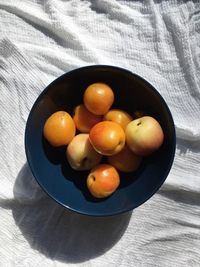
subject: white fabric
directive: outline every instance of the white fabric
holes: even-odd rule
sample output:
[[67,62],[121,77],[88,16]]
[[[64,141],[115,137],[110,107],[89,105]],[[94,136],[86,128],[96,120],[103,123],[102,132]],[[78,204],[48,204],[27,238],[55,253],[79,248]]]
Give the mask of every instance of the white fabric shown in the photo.
[[[200,63],[200,4],[196,1],[175,1],[149,0],[145,1],[105,0],[88,1],[84,0],[0,0],[0,266],[6,267],[53,266],[96,266],[173,267],[200,267]],[[177,147],[174,165],[166,181],[160,190],[146,203],[132,212],[115,217],[105,218],[91,218],[72,213],[59,206],[43,193],[35,181],[26,162],[24,147],[24,130],[28,113],[39,93],[52,81],[63,73],[78,67],[92,64],[109,64],[126,68],[144,77],[152,83],[163,96],[171,109],[175,122],[177,133]]]

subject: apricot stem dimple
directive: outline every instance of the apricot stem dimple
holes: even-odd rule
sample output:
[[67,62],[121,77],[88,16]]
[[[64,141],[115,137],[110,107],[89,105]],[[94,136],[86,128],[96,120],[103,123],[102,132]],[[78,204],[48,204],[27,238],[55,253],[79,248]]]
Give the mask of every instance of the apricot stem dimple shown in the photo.
[[87,157],[85,157],[86,158],[83,158],[82,163],[83,167],[85,165],[87,161]]
[[96,180],[95,176],[91,174],[90,176],[93,180],[94,182]]
[[123,142],[124,141],[119,141],[118,146],[120,146]]
[[138,121],[137,126],[141,125],[141,122],[139,122]]

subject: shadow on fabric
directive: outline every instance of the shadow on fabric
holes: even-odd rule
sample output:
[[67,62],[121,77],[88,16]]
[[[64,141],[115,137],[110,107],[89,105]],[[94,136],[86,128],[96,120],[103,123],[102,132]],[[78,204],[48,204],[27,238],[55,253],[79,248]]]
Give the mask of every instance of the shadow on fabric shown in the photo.
[[106,252],[118,242],[127,228],[131,216],[131,212],[111,217],[100,217],[100,218],[81,215],[70,211],[64,208],[55,202],[46,195],[39,186],[32,175],[30,170],[28,164],[25,164],[18,175],[14,187],[14,193],[15,199],[18,204],[13,206],[13,216],[16,223],[23,235],[29,243],[32,248],[42,253],[47,257],[55,260],[74,263],[83,262],[93,258],[95,258]]

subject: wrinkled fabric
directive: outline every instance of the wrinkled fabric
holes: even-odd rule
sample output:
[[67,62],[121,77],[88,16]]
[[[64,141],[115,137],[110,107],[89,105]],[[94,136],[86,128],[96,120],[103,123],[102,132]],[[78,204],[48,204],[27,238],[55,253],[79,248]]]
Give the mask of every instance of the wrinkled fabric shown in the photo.
[[[196,1],[176,1],[148,0],[144,1],[112,0],[91,1],[81,0],[45,0],[0,0],[0,182],[0,266],[8,267],[57,266],[100,266],[169,267],[173,266],[188,267],[200,267],[200,61],[200,4]],[[106,64],[120,66],[144,77],[160,92],[169,106],[174,118],[177,136],[177,145],[174,163],[168,178],[158,192],[143,205],[131,212],[121,215],[105,218],[92,218],[73,213],[61,207],[43,193],[32,175],[26,160],[24,148],[24,133],[27,117],[32,106],[37,97],[48,84],[64,73],[76,68],[94,64]]]

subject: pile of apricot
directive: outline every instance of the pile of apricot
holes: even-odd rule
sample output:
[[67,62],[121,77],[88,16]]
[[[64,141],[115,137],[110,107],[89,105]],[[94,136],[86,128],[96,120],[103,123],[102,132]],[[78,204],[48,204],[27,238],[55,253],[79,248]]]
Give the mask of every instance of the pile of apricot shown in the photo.
[[[133,117],[124,110],[118,109],[111,109],[115,99],[114,93],[110,86],[104,83],[94,83],[86,88],[83,95],[83,102],[74,108],[74,114],[72,115],[65,111],[58,111],[54,113],[46,120],[43,131],[44,137],[53,147],[66,146],[66,157],[69,163],[72,168],[79,171],[86,170],[90,171],[86,180],[87,186],[90,192],[94,197],[99,198],[109,197],[118,187],[120,183],[120,172],[133,172],[137,170],[142,162],[142,158],[149,155],[160,148],[163,142],[164,138],[163,130],[157,120],[149,116],[145,116],[141,113],[136,113]],[[107,158],[107,163],[102,163],[102,156]]]

